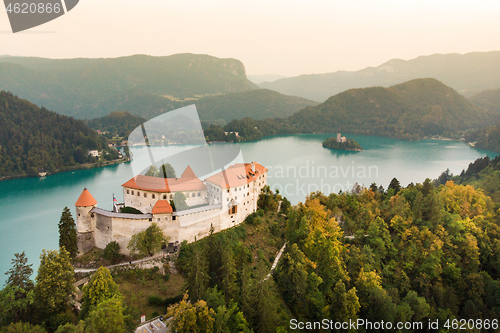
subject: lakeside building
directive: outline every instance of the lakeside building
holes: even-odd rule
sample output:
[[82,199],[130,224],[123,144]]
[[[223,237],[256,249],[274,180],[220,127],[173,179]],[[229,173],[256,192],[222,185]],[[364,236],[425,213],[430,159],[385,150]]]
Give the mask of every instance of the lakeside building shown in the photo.
[[[128,254],[127,246],[133,234],[143,231],[154,222],[162,229],[166,237],[170,237],[169,248],[174,248],[184,240],[192,242],[208,235],[213,225],[215,232],[240,224],[250,214],[256,211],[258,199],[263,187],[267,184],[267,168],[256,162],[235,164],[224,170],[203,180],[197,177],[189,165],[179,178],[162,178],[139,175],[122,184],[124,203],[116,204],[112,212],[97,207],[97,202],[90,192],[85,188],[76,202],[76,220],[79,254],[87,253],[93,246],[104,249],[109,242],[117,241],[123,254]],[[186,203],[191,208],[175,212],[170,204],[176,192],[182,192],[186,198]],[[119,213],[119,208],[124,206],[135,208],[143,214]]]

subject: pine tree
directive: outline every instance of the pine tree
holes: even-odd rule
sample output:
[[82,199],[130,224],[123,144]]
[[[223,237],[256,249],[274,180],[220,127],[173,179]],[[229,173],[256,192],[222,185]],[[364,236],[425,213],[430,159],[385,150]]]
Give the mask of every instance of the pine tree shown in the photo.
[[31,264],[27,265],[27,258],[23,251],[21,254],[17,253],[15,255],[15,259],[12,259],[12,268],[5,273],[8,277],[6,283],[6,287],[2,290],[0,290],[0,325],[24,320],[28,320],[34,296],[34,282],[30,279],[32,272]]
[[221,289],[224,293],[228,305],[231,300],[236,298],[236,292],[237,288],[236,281],[236,263],[235,263],[233,250],[230,245],[226,245],[222,254],[221,280]]
[[394,190],[394,194],[397,194],[401,188],[400,182],[396,179],[398,178],[393,178],[390,183],[388,187],[388,190],[392,189]]
[[207,273],[207,262],[203,255],[201,254],[199,249],[194,249],[193,252],[191,262],[189,265],[189,271],[187,279],[188,287],[189,292],[191,301],[194,302],[202,298],[205,293],[208,283],[209,277]]
[[164,178],[176,178],[176,174],[175,170],[170,163],[166,163],[162,165],[158,171],[157,176],[157,177]]
[[33,288],[33,283],[30,278],[33,272],[32,268],[32,264],[27,264],[27,258],[24,251],[20,254],[16,252],[15,257],[12,261],[12,268],[5,273],[8,277],[5,285],[15,286],[23,289],[27,291]]
[[59,246],[60,248],[64,247],[70,254],[71,258],[75,258],[78,252],[77,238],[77,234],[76,225],[74,220],[68,207],[64,207],[59,224]]

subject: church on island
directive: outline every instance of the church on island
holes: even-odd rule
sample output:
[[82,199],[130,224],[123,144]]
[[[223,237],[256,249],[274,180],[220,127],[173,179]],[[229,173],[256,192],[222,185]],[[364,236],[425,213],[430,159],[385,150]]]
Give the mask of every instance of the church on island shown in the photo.
[[[87,253],[93,246],[104,249],[108,243],[115,241],[119,244],[122,253],[128,254],[127,246],[133,234],[144,231],[154,222],[163,230],[165,236],[170,238],[169,249],[174,249],[183,241],[192,242],[208,235],[212,224],[216,232],[236,225],[244,221],[247,216],[256,211],[259,195],[267,182],[267,168],[256,162],[250,163],[237,163],[222,171],[203,180],[197,177],[189,165],[179,178],[162,178],[139,175],[122,184],[124,202],[116,205],[112,212],[97,207],[97,202],[88,189],[85,188],[76,202],[76,220],[79,254]],[[189,209],[174,211],[170,203],[176,192],[183,192]],[[124,206],[138,209],[142,214],[119,213],[119,208]]]

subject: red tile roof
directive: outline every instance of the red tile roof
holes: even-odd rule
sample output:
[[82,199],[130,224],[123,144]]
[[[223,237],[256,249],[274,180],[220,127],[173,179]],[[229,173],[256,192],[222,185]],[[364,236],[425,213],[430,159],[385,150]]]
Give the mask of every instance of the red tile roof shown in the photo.
[[97,204],[97,202],[96,200],[87,189],[85,187],[80,196],[74,206],[83,207],[93,206]]
[[189,179],[196,178],[198,178],[197,177],[191,167],[188,165],[183,173],[182,172],[181,178]]
[[131,179],[122,185],[124,187],[135,189],[157,192],[167,192],[187,191],[204,190],[207,188],[199,178],[198,179],[190,167],[188,166],[180,178],[162,178],[139,175]]
[[152,210],[152,214],[164,214],[171,213],[174,211],[173,210],[170,204],[167,200],[158,200]]
[[206,179],[206,181],[219,186],[223,188],[230,188],[247,184],[259,178],[263,174],[269,170],[267,169],[257,162],[253,162],[255,166],[255,174],[252,170],[251,163],[238,163],[231,166],[227,169]]

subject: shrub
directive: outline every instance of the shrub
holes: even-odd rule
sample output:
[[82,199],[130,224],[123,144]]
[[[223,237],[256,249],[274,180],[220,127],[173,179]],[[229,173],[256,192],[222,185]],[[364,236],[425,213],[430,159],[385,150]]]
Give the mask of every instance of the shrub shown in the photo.
[[104,259],[111,261],[113,263],[115,263],[119,261],[121,257],[120,250],[120,245],[115,241],[108,243],[105,248],[103,254]]
[[137,214],[144,214],[141,211],[135,208],[131,207],[123,207],[120,209],[120,213]]
[[150,295],[148,298],[148,304],[152,306],[162,306],[166,303],[165,302],[162,298],[155,295]]

